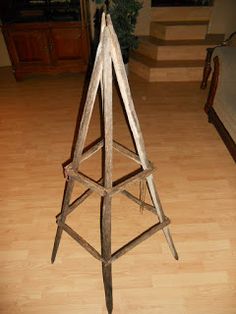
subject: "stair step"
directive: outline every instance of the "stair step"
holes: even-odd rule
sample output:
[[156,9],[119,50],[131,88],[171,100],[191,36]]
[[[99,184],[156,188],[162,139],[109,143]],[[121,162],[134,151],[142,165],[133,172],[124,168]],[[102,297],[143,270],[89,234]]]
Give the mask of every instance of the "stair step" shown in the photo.
[[157,8],[152,8],[151,11],[151,20],[154,21],[189,21],[195,20],[196,21],[203,21],[210,20],[210,19],[212,12],[212,7],[159,7]]
[[204,61],[200,60],[193,60],[179,61],[179,60],[157,61],[147,57],[146,57],[136,52],[131,54],[129,65],[129,70],[134,73],[141,77],[150,82],[158,82],[173,81],[200,81],[202,77],[202,73],[203,69]]
[[213,40],[175,40],[168,41],[149,36],[143,36],[139,38],[139,46],[137,52],[143,55],[156,60],[200,60],[204,60],[206,56],[206,50],[208,47],[212,47],[218,44],[220,42]]
[[168,40],[182,40],[205,39],[208,27],[208,22],[206,21],[172,21],[170,22],[151,22],[150,29],[150,35],[157,38]]

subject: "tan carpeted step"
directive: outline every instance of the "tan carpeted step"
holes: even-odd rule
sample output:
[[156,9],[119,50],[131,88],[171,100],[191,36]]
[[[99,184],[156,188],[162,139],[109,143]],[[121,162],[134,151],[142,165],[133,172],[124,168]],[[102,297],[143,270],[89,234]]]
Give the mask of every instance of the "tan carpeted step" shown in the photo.
[[203,69],[204,61],[200,60],[194,60],[178,61],[174,60],[168,61],[156,61],[150,58],[144,56],[136,52],[131,54],[129,65],[129,70],[134,73],[147,80],[151,82],[178,81],[200,81],[202,77],[202,73]]
[[137,52],[153,59],[158,60],[204,60],[206,56],[206,50],[208,47],[212,47],[218,44],[220,41],[210,40],[186,40],[168,41],[159,39],[149,36],[143,36],[139,38],[139,46]]
[[191,20],[198,21],[205,21],[210,19],[212,12],[212,7],[160,7],[156,8],[152,8],[151,11],[151,20],[154,21],[193,21]]
[[167,40],[184,40],[205,39],[208,27],[208,22],[206,21],[176,21],[174,22],[151,22],[150,27],[150,35],[157,38]]

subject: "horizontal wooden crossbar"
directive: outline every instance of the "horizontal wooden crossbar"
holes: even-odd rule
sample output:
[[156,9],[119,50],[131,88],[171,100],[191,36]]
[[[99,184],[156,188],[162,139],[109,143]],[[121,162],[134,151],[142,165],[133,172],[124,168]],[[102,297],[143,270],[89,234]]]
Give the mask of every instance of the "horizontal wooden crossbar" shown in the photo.
[[150,175],[154,170],[154,168],[150,168],[152,167],[149,168],[145,170],[141,169],[133,175],[128,176],[128,178],[122,181],[118,184],[113,187],[110,191],[107,192],[111,195],[112,195],[116,194],[124,190],[128,184],[129,184],[136,180],[140,180]]
[[141,162],[139,156],[135,153],[119,143],[115,141],[113,141],[113,148],[121,153],[127,157],[135,161],[140,164],[141,164]]
[[93,145],[88,149],[84,151],[81,158],[81,162],[87,159],[97,152],[100,149],[104,146],[104,140],[102,139],[100,140],[99,140]]
[[162,223],[158,223],[154,225],[136,237],[128,243],[122,247],[112,254],[111,258],[109,262],[110,263],[111,263],[117,259],[122,256],[140,243],[147,239],[158,231],[162,229],[168,225],[169,223],[170,225],[170,221],[168,217],[165,217],[165,219]]
[[[65,217],[75,210],[78,206],[88,198],[94,191],[90,189],[88,189],[82,194],[71,204],[68,207],[64,212],[63,215]],[[155,208],[149,204],[146,203],[142,201],[138,198],[126,190],[122,190],[121,193],[133,201],[137,204],[144,207],[147,210],[151,212],[156,215],[157,215],[157,212]],[[61,214],[60,213],[57,217],[57,219],[59,219],[61,218]],[[97,182],[102,182],[102,179],[101,179]]]
[[123,196],[124,195],[133,201],[137,204],[143,207],[154,214],[157,215],[157,211],[156,211],[155,207],[152,206],[141,200],[126,190],[125,190],[123,191],[122,192]]
[[100,184],[78,171],[74,171],[70,163],[69,165],[65,167],[65,172],[67,176],[69,176],[74,179],[85,185],[92,190],[95,191],[102,196],[104,196],[106,193],[106,189],[100,185]]
[[[139,164],[141,164],[141,161],[138,155],[134,152],[121,144],[114,140],[113,141],[113,148],[117,151],[129,158],[133,160]],[[104,139],[99,139],[87,149],[85,148],[80,161],[82,162],[90,157],[98,151],[104,146]]]
[[130,174],[123,179],[119,180],[119,183],[115,184],[112,188],[108,189],[102,186],[97,182],[90,178],[86,176],[82,173],[78,171],[74,171],[71,164],[67,165],[64,170],[66,175],[76,180],[85,185],[90,189],[97,192],[99,195],[104,196],[108,194],[111,196],[120,192],[124,190],[126,186],[136,180],[141,180],[146,177],[150,175],[154,170],[153,166],[150,163],[150,168],[146,169],[145,170],[141,169]]
[[93,247],[82,237],[66,224],[59,219],[57,219],[57,224],[66,232],[77,242],[87,251],[94,257],[98,260],[102,262],[107,265],[113,262],[135,247],[140,243],[147,239],[157,232],[157,231],[161,230],[167,226],[170,222],[169,218],[165,217],[164,221],[162,223],[158,223],[152,226],[126,244],[111,255],[111,259],[107,261],[103,258],[99,252]]
[[94,248],[84,239],[77,233],[66,224],[64,223],[59,219],[58,218],[57,223],[57,224],[66,232],[77,242],[87,251],[94,257],[98,260],[102,261],[102,262],[106,263],[108,262],[104,260],[102,256],[98,253],[96,249]]
[[[75,210],[78,206],[88,198],[94,191],[90,189],[87,190],[81,195],[70,205],[64,210],[63,215],[65,217]],[[60,219],[62,214],[60,214],[56,217],[59,219]]]

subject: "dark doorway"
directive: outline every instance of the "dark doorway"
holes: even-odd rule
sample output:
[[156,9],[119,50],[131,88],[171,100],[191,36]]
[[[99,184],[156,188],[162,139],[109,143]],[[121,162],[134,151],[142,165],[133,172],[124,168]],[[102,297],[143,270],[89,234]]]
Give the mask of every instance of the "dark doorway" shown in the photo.
[[211,6],[213,2],[213,0],[152,0],[152,7],[165,6]]

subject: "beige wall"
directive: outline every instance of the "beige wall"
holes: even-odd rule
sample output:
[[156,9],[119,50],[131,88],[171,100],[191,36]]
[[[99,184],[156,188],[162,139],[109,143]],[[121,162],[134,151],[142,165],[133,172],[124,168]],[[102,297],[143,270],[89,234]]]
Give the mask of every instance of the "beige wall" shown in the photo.
[[151,0],[143,0],[143,7],[139,12],[139,14],[136,27],[136,34],[141,35],[149,35],[149,30],[151,18]]
[[5,66],[10,66],[11,64],[8,54],[4,39],[2,33],[1,29],[0,32],[0,67]]
[[[139,0],[143,2],[143,7],[139,12],[139,14],[136,27],[136,31],[135,33],[139,35],[149,35],[149,30],[151,14],[151,0]],[[96,9],[96,4],[91,0],[90,1],[90,12],[91,22],[91,26],[92,36],[94,32],[93,17],[95,13]]]
[[231,5],[230,9],[231,9],[230,11],[228,23],[227,22],[226,27],[225,32],[227,38],[232,32],[236,31],[236,2],[235,0],[231,0]]
[[94,1],[90,0],[90,14],[91,30],[92,36],[93,38],[94,31],[94,27],[93,20],[96,9],[96,5]]
[[226,34],[227,37],[230,33],[231,33],[236,30],[236,0],[215,0],[214,2],[214,6],[211,19],[210,22],[208,32],[211,33],[221,33]]
[[[236,31],[236,0],[215,0],[213,9],[209,25],[208,33],[221,33],[226,34],[226,37],[234,31]],[[141,35],[149,35],[149,28],[151,16],[150,11],[151,13],[151,0],[143,0],[143,8],[140,12],[136,29],[136,34]]]

